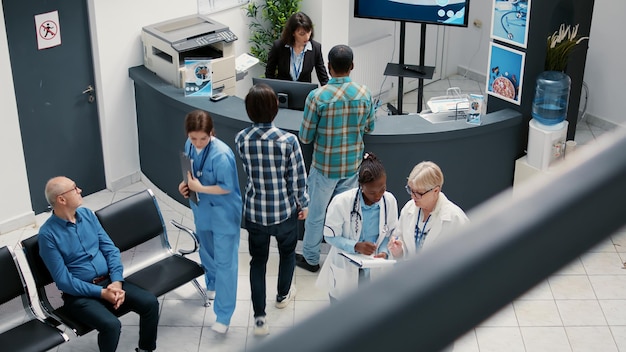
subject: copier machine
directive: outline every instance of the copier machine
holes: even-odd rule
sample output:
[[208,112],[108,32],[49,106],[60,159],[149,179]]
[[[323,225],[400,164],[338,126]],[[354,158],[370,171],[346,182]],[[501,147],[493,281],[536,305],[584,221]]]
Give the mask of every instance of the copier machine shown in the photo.
[[238,39],[226,26],[205,16],[197,14],[166,21],[143,27],[141,36],[143,44],[144,60],[144,66],[166,81],[177,87],[182,88],[185,79],[184,64],[185,58],[196,58],[211,59],[211,67],[214,93],[221,92],[231,95],[235,95],[235,65],[234,46],[232,42]]

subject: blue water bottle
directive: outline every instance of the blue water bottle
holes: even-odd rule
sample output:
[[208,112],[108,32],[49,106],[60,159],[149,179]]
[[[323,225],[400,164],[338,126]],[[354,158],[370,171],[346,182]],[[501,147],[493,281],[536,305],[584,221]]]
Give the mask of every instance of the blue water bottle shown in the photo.
[[547,125],[554,125],[566,120],[571,81],[569,76],[562,72],[558,71],[545,71],[540,73],[536,81],[536,89],[534,99],[532,105],[532,117],[542,124]]

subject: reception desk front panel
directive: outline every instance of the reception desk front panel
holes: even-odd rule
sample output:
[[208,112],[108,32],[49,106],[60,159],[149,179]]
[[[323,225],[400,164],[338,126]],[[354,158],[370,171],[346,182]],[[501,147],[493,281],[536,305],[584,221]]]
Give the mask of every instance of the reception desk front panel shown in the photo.
[[[507,109],[484,115],[481,126],[469,125],[462,120],[440,123],[431,123],[416,115],[385,116],[378,119],[373,133],[365,137],[366,150],[377,154],[385,166],[387,173],[387,189],[395,195],[401,208],[410,197],[404,190],[407,177],[414,165],[424,160],[434,161],[441,166],[445,177],[443,192],[466,211],[512,185],[514,176],[515,160],[524,153],[520,138],[522,126],[522,118],[519,112]],[[178,192],[181,174],[178,154],[182,151],[186,138],[183,124],[185,115],[191,110],[202,109],[210,113],[214,121],[216,136],[233,148],[235,135],[242,129],[250,125],[242,99],[232,96],[218,102],[212,102],[206,98],[185,98],[182,90],[166,83],[142,65],[129,70],[130,77],[134,79],[141,170],[156,186],[181,203],[188,206],[188,202]],[[281,109],[275,121],[276,126],[298,135],[303,112]],[[311,162],[312,145],[303,145],[307,169]],[[238,159],[238,169],[241,188],[245,187],[245,173]]]

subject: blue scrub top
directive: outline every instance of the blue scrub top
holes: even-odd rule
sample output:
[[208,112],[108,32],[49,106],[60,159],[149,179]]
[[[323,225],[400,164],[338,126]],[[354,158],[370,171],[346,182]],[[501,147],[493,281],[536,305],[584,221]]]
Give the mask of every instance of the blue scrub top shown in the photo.
[[[219,195],[199,193],[199,204],[189,202],[194,215],[194,220],[197,231],[222,231],[226,232],[235,231],[239,234],[242,212],[242,201],[234,153],[225,143],[213,136],[209,144],[199,155],[188,138],[185,144],[186,154],[193,160],[194,170],[202,165],[201,176],[195,175],[203,185],[217,185],[231,193]],[[203,156],[208,150],[208,156]]]

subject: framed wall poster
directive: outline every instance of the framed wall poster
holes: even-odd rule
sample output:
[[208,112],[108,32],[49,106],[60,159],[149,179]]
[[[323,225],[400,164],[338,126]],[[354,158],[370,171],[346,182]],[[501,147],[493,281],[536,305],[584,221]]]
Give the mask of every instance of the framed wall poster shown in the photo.
[[526,48],[527,44],[531,0],[494,0],[493,7],[491,30],[491,38],[523,48]]
[[515,104],[520,105],[522,93],[521,90],[524,71],[525,53],[521,51],[517,50],[492,42],[489,49],[489,62],[488,71],[489,77],[486,89],[489,95],[497,97]]
[[251,0],[197,0],[198,12],[200,14],[207,14],[217,12],[231,8],[248,4]]

